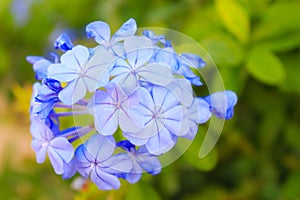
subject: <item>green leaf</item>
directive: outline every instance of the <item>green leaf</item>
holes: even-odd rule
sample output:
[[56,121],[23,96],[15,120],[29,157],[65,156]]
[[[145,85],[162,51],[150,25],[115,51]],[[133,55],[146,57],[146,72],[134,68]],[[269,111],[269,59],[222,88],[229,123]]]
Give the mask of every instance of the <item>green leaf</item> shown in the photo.
[[198,157],[199,153],[199,150],[203,142],[203,140],[205,136],[204,132],[206,132],[202,129],[199,129],[195,139],[194,140],[192,144],[189,148],[185,153],[182,158],[184,160],[190,164],[194,167],[201,171],[209,171],[213,169],[216,165],[218,160],[218,154],[216,150],[217,149],[212,149],[204,158],[200,158]]
[[277,85],[281,83],[282,83],[285,78],[285,70],[283,65],[278,57],[271,52],[265,49],[259,48],[255,48],[250,52],[246,65],[247,69],[250,74],[257,80],[269,85]]
[[283,36],[288,33],[296,32],[300,30],[300,14],[299,10],[300,6],[300,2],[298,1],[283,1],[281,2],[275,3],[268,9],[263,13],[262,18],[258,26],[254,29],[254,33],[253,34],[254,40],[260,40],[273,37],[272,38],[276,37]]
[[224,25],[228,30],[229,31],[242,42],[244,43],[248,41],[250,30],[250,22],[248,14],[242,6],[233,0],[216,0],[216,8],[219,15]]
[[299,94],[300,94],[300,86],[299,88],[300,82],[299,76],[300,72],[300,66],[299,68],[300,59],[300,53],[294,52],[296,53],[290,53],[283,56],[282,57],[281,59],[284,65],[287,66],[286,69],[286,78],[284,84],[281,85],[280,88],[281,89],[286,92],[293,92]]
[[263,41],[259,43],[259,46],[270,50],[274,52],[279,52],[277,53],[286,52],[292,50],[298,47],[300,47],[300,30],[299,32],[287,35],[285,35],[285,37],[272,38],[264,40]]
[[243,61],[244,57],[244,51],[243,49],[236,40],[224,33],[225,34],[219,34],[208,37],[205,39],[201,41],[201,43],[206,49],[215,62],[218,66],[233,67],[237,67]]
[[126,195],[125,200],[134,200],[138,199],[149,200],[160,200],[160,198],[156,191],[150,185],[139,182],[139,183],[131,185],[129,185]]

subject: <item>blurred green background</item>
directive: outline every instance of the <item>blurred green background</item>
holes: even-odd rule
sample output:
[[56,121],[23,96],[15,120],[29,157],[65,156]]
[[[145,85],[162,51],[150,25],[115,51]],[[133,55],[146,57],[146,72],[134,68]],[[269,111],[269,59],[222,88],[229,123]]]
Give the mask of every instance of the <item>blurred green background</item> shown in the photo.
[[[95,0],[74,0],[70,1],[54,0],[0,0],[0,155],[0,199],[81,199],[183,199],[187,200],[210,199],[224,200],[265,199],[300,199],[300,44],[300,0],[164,0],[111,0],[107,1]],[[105,192],[99,191],[91,184],[86,185],[81,192],[71,188],[72,180],[65,181],[56,175],[48,162],[41,165],[36,164],[34,154],[30,147],[30,141],[28,109],[34,75],[30,64],[25,61],[26,55],[49,55],[51,44],[58,33],[66,29],[77,34],[78,38],[84,38],[84,26],[93,20],[103,20],[108,22],[114,31],[130,17],[135,18],[139,27],[163,27],[179,31],[188,35],[205,47],[216,63],[222,75],[226,89],[234,90],[239,95],[239,102],[235,109],[234,119],[226,122],[222,135],[214,150],[204,159],[196,158],[206,127],[200,127],[202,132],[184,156],[163,170],[161,174],[155,177],[145,176],[138,184],[132,185],[124,183],[119,191]]]

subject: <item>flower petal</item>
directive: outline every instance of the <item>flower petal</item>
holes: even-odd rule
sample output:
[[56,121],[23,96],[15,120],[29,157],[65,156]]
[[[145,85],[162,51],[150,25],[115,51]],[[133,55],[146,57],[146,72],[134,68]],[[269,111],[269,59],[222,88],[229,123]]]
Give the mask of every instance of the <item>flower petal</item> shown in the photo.
[[153,52],[153,46],[151,40],[144,36],[133,36],[126,38],[126,40],[124,42],[124,47],[126,54],[127,59],[129,64],[133,67],[135,68],[140,66],[144,64],[149,61],[152,56]]
[[171,67],[161,63],[151,63],[141,67],[137,70],[138,75],[139,75],[144,79],[149,82],[153,84],[164,86],[168,85],[174,78],[172,74],[172,72]]
[[132,36],[134,35],[137,29],[137,25],[135,20],[132,18],[131,18],[125,22],[117,31],[113,36],[112,40],[115,42],[117,42],[121,40],[122,40],[127,37]]
[[62,158],[58,155],[56,151],[50,147],[48,149],[48,155],[51,163],[53,167],[56,174],[62,174],[64,171],[63,166],[63,162]]
[[47,76],[47,77],[53,79],[57,80],[61,82],[69,82],[77,78],[79,73],[79,68],[71,68],[63,64],[52,64],[48,67]]
[[32,148],[36,153],[36,159],[37,163],[43,163],[45,161],[48,147],[48,145],[43,145],[43,143],[40,143],[42,142],[35,139],[31,142],[31,146]]
[[89,38],[93,37],[97,43],[102,44],[109,41],[110,39],[110,28],[108,24],[102,21],[96,21],[91,23],[86,26],[86,30],[87,38]]
[[89,58],[89,51],[87,47],[80,45],[78,45],[73,48],[73,49],[68,51],[64,54],[61,57],[61,63],[65,65],[70,68],[72,68],[76,70],[80,69],[81,67],[85,65]]
[[184,116],[188,115],[187,114],[187,110],[184,107],[180,106],[176,106],[163,113],[165,114],[164,123],[165,127],[173,134],[178,136],[182,136],[186,134],[188,132],[189,128],[188,118]]
[[106,160],[101,163],[102,166],[105,166],[103,170],[108,173],[112,174],[129,173],[132,168],[132,163],[129,156],[127,154],[121,153],[122,154],[117,154],[110,157]]
[[87,152],[91,154],[97,161],[97,162],[101,162],[109,158],[113,153],[115,149],[115,145],[116,146],[114,138],[110,136],[106,137],[99,134],[95,134],[84,144]]
[[164,128],[157,134],[150,138],[148,142],[146,143],[146,147],[149,152],[154,155],[160,155],[168,151],[175,145],[177,138],[176,136],[170,133],[168,129]]
[[[210,119],[211,115],[211,113],[209,105],[206,101],[200,98],[197,98],[196,101],[198,105],[196,113],[197,111],[198,115],[198,118],[197,116],[198,121],[196,121],[200,124],[202,124],[206,122]],[[190,112],[190,116],[192,115]]]
[[139,156],[138,154],[137,161],[138,163],[144,171],[153,175],[159,174],[161,170],[161,165],[159,159],[154,156],[150,156],[145,154],[140,154]]
[[61,34],[55,41],[54,43],[54,47],[55,49],[59,49],[63,51],[67,51],[72,49],[73,47],[73,45],[70,38],[65,34]]
[[114,134],[118,127],[118,112],[115,107],[111,105],[100,104],[95,107],[94,120],[95,126],[97,131],[101,134],[106,136]]
[[118,178],[115,176],[111,174],[104,172],[97,166],[91,173],[91,178],[92,182],[94,182],[100,190],[105,190],[118,189],[121,185],[121,184]]
[[67,139],[63,137],[58,137],[51,140],[50,145],[53,150],[66,162],[70,162],[73,157],[74,153],[74,151],[73,147]]
[[191,85],[189,81],[184,78],[177,78],[172,80],[172,82],[165,87],[168,88],[184,106],[190,106],[193,101],[193,90]]
[[81,78],[74,80],[67,85],[64,89],[62,89],[58,95],[59,99],[64,103],[68,105],[71,105],[77,102],[85,96],[86,92],[86,86],[83,79]]
[[123,136],[127,139],[133,144],[139,146],[145,145],[147,142],[149,138],[145,138],[137,137],[139,136],[135,133],[129,133],[123,132]]

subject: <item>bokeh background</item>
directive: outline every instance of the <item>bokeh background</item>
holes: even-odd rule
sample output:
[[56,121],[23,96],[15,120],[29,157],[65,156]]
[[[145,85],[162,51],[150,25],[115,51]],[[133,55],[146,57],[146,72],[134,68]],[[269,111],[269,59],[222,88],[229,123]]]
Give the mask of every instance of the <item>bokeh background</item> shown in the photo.
[[[57,199],[151,199],[183,199],[187,200],[210,199],[224,200],[271,199],[300,199],[300,44],[300,0],[129,0],[74,0],[70,1],[54,0],[0,0],[0,199],[40,199],[44,200]],[[206,127],[201,127],[200,135],[186,153],[178,160],[164,169],[160,175],[153,177],[145,175],[138,184],[130,185],[124,182],[121,190],[108,192],[98,191],[92,184],[88,184],[80,191],[73,190],[74,179],[65,181],[55,174],[48,161],[42,165],[36,164],[34,154],[30,147],[29,118],[28,114],[29,102],[34,75],[30,64],[25,61],[26,55],[49,55],[51,45],[58,33],[66,30],[76,38],[84,38],[84,26],[93,20],[103,20],[109,23],[114,31],[130,17],[135,18],[139,27],[164,27],[182,32],[199,42],[212,56],[222,75],[226,89],[234,90],[238,95],[239,99],[234,118],[226,122],[222,135],[213,151],[204,159],[197,159],[198,152]]]

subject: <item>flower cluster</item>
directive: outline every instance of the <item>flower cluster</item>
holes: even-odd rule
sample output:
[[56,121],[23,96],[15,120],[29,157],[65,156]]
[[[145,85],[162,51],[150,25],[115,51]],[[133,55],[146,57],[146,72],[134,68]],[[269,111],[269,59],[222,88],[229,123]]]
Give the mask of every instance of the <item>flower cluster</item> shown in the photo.
[[[30,129],[33,139],[31,144],[36,154],[37,163],[44,163],[47,154],[56,174],[60,174],[65,178],[72,178],[77,172],[85,178],[89,178],[101,189],[105,190],[116,189],[120,187],[120,178],[124,179],[131,183],[135,183],[140,179],[143,172],[155,175],[161,172],[161,165],[158,157],[173,148],[180,136],[192,140],[197,133],[198,125],[206,122],[213,114],[221,118],[228,119],[232,117],[234,106],[238,100],[234,92],[228,91],[218,92],[205,97],[195,97],[192,85],[201,87],[202,83],[194,71],[205,66],[205,62],[198,55],[187,53],[176,54],[171,42],[162,35],[156,35],[151,31],[144,31],[142,35],[136,35],[137,27],[135,19],[128,19],[115,34],[111,35],[110,28],[107,23],[100,21],[92,22],[86,26],[87,37],[94,39],[97,45],[91,48],[81,45],[74,45],[67,35],[63,34],[58,37],[54,44],[54,48],[61,53],[52,60],[36,56],[28,56],[27,60],[32,64],[38,82],[34,84],[30,112],[31,125]],[[76,116],[85,115],[92,118],[89,124],[79,125],[75,123],[71,127],[65,128],[60,124],[61,118],[68,116]]]

